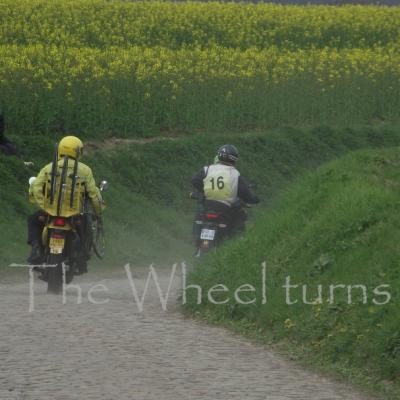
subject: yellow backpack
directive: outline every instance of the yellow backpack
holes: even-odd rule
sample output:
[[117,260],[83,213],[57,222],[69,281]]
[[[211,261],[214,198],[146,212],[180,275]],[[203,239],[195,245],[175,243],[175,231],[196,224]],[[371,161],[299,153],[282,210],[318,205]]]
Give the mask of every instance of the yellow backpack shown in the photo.
[[84,203],[85,189],[84,182],[82,178],[78,176],[78,171],[79,161],[65,157],[59,160],[53,160],[52,170],[46,174],[46,179],[44,187],[44,203],[42,207],[44,211],[53,216],[70,217],[78,214],[82,212]]

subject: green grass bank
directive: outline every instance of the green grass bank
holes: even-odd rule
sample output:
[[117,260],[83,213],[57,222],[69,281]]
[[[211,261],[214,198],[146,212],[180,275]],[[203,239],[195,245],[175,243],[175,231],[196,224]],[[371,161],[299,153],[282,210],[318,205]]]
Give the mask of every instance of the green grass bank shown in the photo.
[[[400,148],[384,149],[372,149],[357,151],[324,165],[300,178],[281,193],[277,202],[260,212],[244,237],[228,243],[199,263],[190,275],[189,283],[200,285],[203,289],[200,306],[194,290],[188,291],[187,311],[214,323],[227,325],[234,329],[269,343],[277,343],[302,359],[324,371],[339,371],[344,377],[384,393],[387,399],[398,399],[400,392],[400,319],[398,310],[400,305],[400,271],[399,267],[400,217],[399,213],[400,183],[399,177]],[[216,305],[208,298],[207,290],[217,284],[224,284],[229,290],[214,294],[214,300],[227,303]],[[241,304],[234,298],[234,291],[243,284],[251,284],[256,290],[240,293],[240,299],[250,304]],[[265,276],[261,266],[266,261]]]
[[[312,129],[283,129],[262,133],[253,133],[238,135],[199,135],[171,140],[163,140],[142,144],[131,144],[110,146],[100,142],[96,143],[97,150],[88,151],[83,160],[92,167],[96,180],[106,179],[112,184],[105,196],[108,206],[104,215],[108,239],[108,253],[104,264],[118,266],[128,262],[136,264],[179,261],[183,258],[189,259],[191,252],[190,242],[191,220],[195,202],[187,200],[186,195],[190,188],[190,177],[203,165],[211,162],[218,147],[224,143],[234,142],[240,149],[241,157],[238,166],[243,175],[250,178],[258,183],[258,191],[265,205],[271,202],[275,194],[296,176],[350,150],[365,147],[382,147],[400,144],[400,135],[395,126],[340,129],[324,127]],[[54,142],[62,136],[52,139],[42,136],[13,136],[22,154],[20,159],[0,156],[0,224],[7,229],[0,246],[0,263],[3,271],[10,262],[23,261],[29,248],[25,245],[26,216],[36,208],[27,202],[28,177],[36,175],[40,168],[51,160]],[[35,161],[35,168],[25,168],[21,159]]]

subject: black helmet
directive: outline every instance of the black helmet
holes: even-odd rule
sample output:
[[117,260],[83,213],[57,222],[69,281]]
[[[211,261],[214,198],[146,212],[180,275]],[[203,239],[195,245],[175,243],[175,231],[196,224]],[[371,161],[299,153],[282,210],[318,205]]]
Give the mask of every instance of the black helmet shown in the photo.
[[234,145],[226,144],[228,145],[224,145],[218,149],[217,155],[219,160],[223,162],[234,164],[238,159],[239,157],[239,153],[237,149]]

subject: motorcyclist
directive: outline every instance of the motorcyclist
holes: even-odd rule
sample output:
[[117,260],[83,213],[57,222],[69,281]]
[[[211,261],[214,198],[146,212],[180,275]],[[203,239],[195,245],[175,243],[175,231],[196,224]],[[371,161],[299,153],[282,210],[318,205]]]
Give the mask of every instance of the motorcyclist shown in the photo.
[[[41,237],[48,213],[46,212],[45,185],[49,183],[49,176],[51,176],[53,164],[51,163],[44,167],[33,181],[30,187],[29,192],[30,201],[38,205],[41,209],[28,217],[28,243],[32,247],[30,256],[27,261],[31,264],[40,263],[42,259],[42,252]],[[74,136],[66,136],[59,142],[57,158],[57,174],[60,174],[64,164],[65,157],[68,157],[68,171],[67,175],[71,180],[74,171],[75,161],[80,159],[83,153],[83,144],[81,140]],[[82,195],[87,196],[96,215],[100,215],[102,210],[102,197],[99,188],[96,186],[92,171],[87,165],[79,161],[77,167],[77,174],[84,187]],[[75,214],[79,214],[82,210],[78,209]],[[58,215],[62,217],[65,215]]]
[[[204,197],[204,209],[218,212],[229,215],[232,224],[231,228],[232,232],[243,231],[246,219],[246,214],[242,206],[243,203],[250,204],[257,204],[259,201],[258,197],[252,194],[247,183],[243,178],[235,167],[235,164],[239,158],[239,153],[237,149],[234,145],[227,144],[220,147],[217,152],[218,162],[212,165],[204,166],[196,175],[192,177],[192,185]],[[194,236],[198,233],[194,227]]]

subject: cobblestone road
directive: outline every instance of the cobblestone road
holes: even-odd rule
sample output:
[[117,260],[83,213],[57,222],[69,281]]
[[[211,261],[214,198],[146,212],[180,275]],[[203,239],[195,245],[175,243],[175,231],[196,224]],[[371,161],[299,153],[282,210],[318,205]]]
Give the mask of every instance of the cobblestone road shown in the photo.
[[[231,400],[283,400],[287,399],[306,400],[356,400],[367,399],[348,387],[303,370],[262,346],[255,345],[220,328],[211,327],[186,319],[176,310],[162,311],[155,289],[151,286],[151,296],[146,299],[143,312],[139,313],[133,298],[130,284],[121,271],[121,275],[96,281],[92,274],[75,280],[83,288],[83,302],[78,306],[75,292],[71,291],[64,306],[60,297],[46,295],[44,283],[35,282],[35,312],[29,313],[29,288],[26,282],[0,284],[0,400],[7,400],[132,400],[226,399]],[[110,299],[105,305],[95,305],[88,301],[87,293],[91,286],[100,281],[109,289],[107,293],[94,293],[95,301]],[[143,289],[143,272],[135,282]],[[165,276],[162,283],[164,288],[169,284]]]

